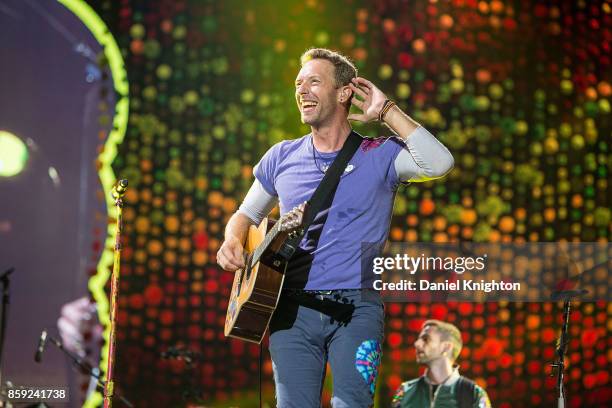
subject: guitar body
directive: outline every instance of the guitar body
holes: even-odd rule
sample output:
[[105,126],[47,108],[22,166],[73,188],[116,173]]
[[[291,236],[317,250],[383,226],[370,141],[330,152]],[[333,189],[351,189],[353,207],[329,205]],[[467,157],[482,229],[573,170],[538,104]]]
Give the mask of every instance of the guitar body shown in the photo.
[[279,299],[283,283],[287,261],[279,257],[276,253],[287,237],[287,232],[281,232],[266,246],[257,262],[250,266],[253,252],[262,244],[266,235],[272,227],[272,222],[266,218],[260,223],[259,227],[251,226],[246,239],[245,250],[249,255],[244,269],[236,271],[229,300],[224,332],[226,336],[232,337],[259,344],[263,338]]

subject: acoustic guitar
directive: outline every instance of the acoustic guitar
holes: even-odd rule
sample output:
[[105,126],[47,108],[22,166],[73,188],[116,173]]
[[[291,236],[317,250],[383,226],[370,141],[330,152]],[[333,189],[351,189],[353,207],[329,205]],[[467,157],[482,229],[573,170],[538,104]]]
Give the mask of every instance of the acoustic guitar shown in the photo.
[[251,226],[246,239],[245,248],[245,269],[236,270],[226,316],[224,334],[228,336],[259,344],[263,338],[279,299],[288,262],[295,249],[286,242],[298,235],[303,222],[305,203],[286,214],[276,223],[268,218],[264,219],[258,227]]

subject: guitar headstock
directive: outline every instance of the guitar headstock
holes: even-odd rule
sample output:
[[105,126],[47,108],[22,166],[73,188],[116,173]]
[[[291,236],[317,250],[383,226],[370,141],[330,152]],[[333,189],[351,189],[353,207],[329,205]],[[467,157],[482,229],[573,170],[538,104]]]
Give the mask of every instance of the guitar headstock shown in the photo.
[[279,222],[280,222],[279,232],[292,232],[302,225],[304,216],[304,211],[307,203],[303,203],[296,207],[295,207],[281,218]]

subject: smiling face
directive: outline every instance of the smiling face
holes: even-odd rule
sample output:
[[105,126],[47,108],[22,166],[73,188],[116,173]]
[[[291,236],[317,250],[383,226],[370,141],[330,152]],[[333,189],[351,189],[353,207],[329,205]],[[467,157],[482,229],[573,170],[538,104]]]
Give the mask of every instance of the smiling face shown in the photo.
[[[418,363],[424,364],[428,364],[437,360],[450,357],[452,346],[449,341],[443,341],[439,332],[435,326],[425,326],[420,333],[414,344],[416,351],[416,359]],[[446,351],[446,355],[442,354]]]
[[312,59],[304,64],[299,72],[295,82],[296,88],[296,101],[301,114],[301,120],[305,124],[315,127],[329,123],[333,118],[341,112],[346,115],[344,107],[340,101],[340,95],[341,89],[336,86],[335,77],[335,69],[332,63],[324,59]]

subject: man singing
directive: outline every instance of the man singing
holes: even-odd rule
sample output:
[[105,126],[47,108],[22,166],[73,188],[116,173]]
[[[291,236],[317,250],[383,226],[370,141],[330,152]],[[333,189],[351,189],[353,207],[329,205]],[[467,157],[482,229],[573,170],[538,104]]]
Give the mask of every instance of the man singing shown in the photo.
[[414,344],[416,349],[416,359],[418,363],[426,365],[427,369],[424,375],[416,379],[405,382],[398,389],[393,399],[392,408],[487,408],[491,406],[486,392],[472,381],[460,375],[457,367],[453,365],[459,355],[463,344],[460,331],[457,327],[451,324],[437,320],[428,320],[424,324],[418,337]]
[[[378,120],[394,131],[397,137],[373,139],[364,138],[343,173],[335,193],[316,216],[287,268],[282,295],[270,324],[270,345],[278,407],[320,408],[323,382],[328,361],[333,375],[332,407],[367,407],[372,406],[383,338],[384,310],[380,296],[362,276],[360,255],[363,243],[372,243],[381,248],[387,238],[395,193],[402,181],[423,181],[444,176],[454,166],[451,154],[434,136],[407,115],[371,82],[358,76],[355,66],[344,56],[326,49],[311,49],[301,56],[301,68],[295,80],[295,96],[302,122],[312,127],[310,133],[297,139],[283,141],[271,147],[254,168],[255,180],[238,211],[230,218],[225,231],[225,240],[217,254],[217,263],[226,270],[233,271],[244,267],[243,245],[250,225],[258,225],[278,202],[282,215],[309,199],[352,131],[349,120],[364,122]],[[362,112],[348,115],[352,104]]]

